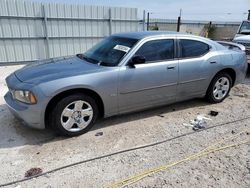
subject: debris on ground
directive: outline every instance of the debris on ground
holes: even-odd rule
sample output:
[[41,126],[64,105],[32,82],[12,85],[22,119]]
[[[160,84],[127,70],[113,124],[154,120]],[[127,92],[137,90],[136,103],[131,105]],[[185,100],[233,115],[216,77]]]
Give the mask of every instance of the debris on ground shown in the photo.
[[94,135],[97,136],[102,136],[103,134],[103,132],[98,132]]
[[240,97],[244,98],[242,97],[247,97],[247,95],[246,94],[236,93],[235,92],[234,96]]
[[184,123],[183,125],[186,126],[191,126],[193,129],[195,131],[206,128],[207,124],[206,120],[211,120],[211,119],[206,117],[202,115],[198,115],[194,120],[191,120],[189,124]]
[[213,116],[217,116],[219,112],[211,110],[209,114],[209,115]]
[[160,114],[158,115],[157,116],[164,118],[164,115]]
[[33,168],[29,169],[27,172],[26,170],[25,177],[28,178],[26,177],[31,177],[42,173],[42,169],[40,168]]

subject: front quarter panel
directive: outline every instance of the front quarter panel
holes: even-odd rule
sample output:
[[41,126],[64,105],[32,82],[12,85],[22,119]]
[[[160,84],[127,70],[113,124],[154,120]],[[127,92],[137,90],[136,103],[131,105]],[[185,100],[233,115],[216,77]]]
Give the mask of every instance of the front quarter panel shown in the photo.
[[104,115],[105,117],[113,115],[117,113],[117,81],[119,68],[117,67],[105,67],[103,71],[87,74],[68,77],[55,80],[44,83],[41,83],[39,86],[45,95],[49,97],[51,99],[55,96],[62,92],[73,89],[89,89],[97,93],[101,98],[103,102],[104,106]]

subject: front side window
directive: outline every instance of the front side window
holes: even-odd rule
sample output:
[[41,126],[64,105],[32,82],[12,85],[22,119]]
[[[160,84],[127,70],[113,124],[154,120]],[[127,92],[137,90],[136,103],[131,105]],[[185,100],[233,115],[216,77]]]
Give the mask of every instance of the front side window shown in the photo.
[[174,40],[170,39],[163,39],[161,40],[155,40],[147,42],[141,46],[135,55],[137,55],[144,56],[146,60],[146,63],[156,61],[160,61],[172,59],[174,58]]
[[83,54],[78,54],[78,57],[84,59],[89,62],[105,66],[117,66],[122,58],[123,58],[125,54],[127,54],[130,50],[136,43],[139,40],[135,39],[112,36],[103,40],[88,50]]
[[182,58],[186,58],[199,57],[205,54],[209,51],[210,48],[208,44],[199,41],[186,39],[181,39],[179,43],[180,44],[181,56]]

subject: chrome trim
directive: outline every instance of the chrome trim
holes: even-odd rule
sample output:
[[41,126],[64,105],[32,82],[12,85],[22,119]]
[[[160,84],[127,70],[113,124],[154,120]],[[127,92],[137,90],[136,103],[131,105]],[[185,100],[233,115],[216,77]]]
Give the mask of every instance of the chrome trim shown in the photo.
[[195,79],[181,82],[178,83],[180,84],[184,84],[198,81],[206,80],[206,78],[198,78],[200,79]]
[[152,87],[144,88],[142,89],[134,90],[126,92],[120,92],[120,94],[127,94],[137,92],[141,92],[142,91],[155,89],[160,88],[172,86],[177,85],[177,83],[173,83],[169,84],[163,85]]

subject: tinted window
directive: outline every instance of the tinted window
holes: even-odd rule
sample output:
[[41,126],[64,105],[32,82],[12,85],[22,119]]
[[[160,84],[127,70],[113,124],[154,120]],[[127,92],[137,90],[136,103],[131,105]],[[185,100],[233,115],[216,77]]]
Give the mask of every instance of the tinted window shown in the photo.
[[146,61],[146,62],[159,61],[163,60],[172,59],[174,58],[174,40],[168,39],[164,40],[156,40],[147,42],[141,46],[135,55],[141,55],[145,57]]
[[126,38],[120,37],[112,36],[105,39],[98,43],[90,49],[83,54],[78,55],[78,57],[83,58],[88,61],[92,63],[94,63],[106,66],[117,66],[124,55],[129,52],[132,47],[136,44],[137,40],[135,39]]
[[209,45],[205,44],[205,43],[193,40],[188,40],[182,39],[181,41],[180,39],[181,56],[181,57],[185,58],[190,57],[196,57],[201,56],[205,54],[209,51]]

